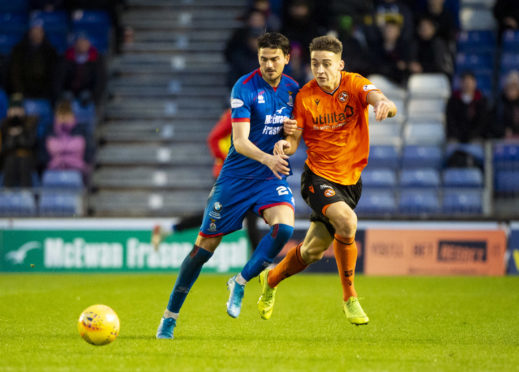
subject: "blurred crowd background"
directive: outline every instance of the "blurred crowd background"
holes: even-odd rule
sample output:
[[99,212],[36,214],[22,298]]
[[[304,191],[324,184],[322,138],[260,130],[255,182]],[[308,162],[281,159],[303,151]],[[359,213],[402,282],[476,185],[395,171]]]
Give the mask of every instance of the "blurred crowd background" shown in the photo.
[[[382,123],[370,122],[371,161],[363,174],[364,192],[358,211],[361,216],[384,219],[415,218],[509,219],[519,215],[519,1],[510,0],[248,0],[129,0],[121,1],[69,0],[0,0],[0,71],[1,165],[0,214],[4,216],[124,216],[187,215],[203,208],[212,180],[212,160],[205,140],[213,126],[225,112],[231,87],[239,77],[257,68],[257,37],[266,31],[280,31],[291,40],[291,61],[285,72],[303,85],[311,79],[308,46],[313,37],[333,33],[343,42],[346,70],[360,73],[373,81],[399,108],[399,116]],[[297,214],[304,218],[309,211],[299,195],[299,177],[304,159],[304,144],[292,160],[295,174],[290,180],[297,202]]]

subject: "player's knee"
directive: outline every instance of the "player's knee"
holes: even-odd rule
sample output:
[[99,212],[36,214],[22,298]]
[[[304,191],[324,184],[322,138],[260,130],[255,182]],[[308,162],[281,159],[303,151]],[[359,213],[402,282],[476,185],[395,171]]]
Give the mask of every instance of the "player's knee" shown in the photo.
[[353,213],[347,213],[336,219],[331,221],[338,235],[346,237],[351,237],[355,235],[357,228],[357,218],[356,214],[352,212]]

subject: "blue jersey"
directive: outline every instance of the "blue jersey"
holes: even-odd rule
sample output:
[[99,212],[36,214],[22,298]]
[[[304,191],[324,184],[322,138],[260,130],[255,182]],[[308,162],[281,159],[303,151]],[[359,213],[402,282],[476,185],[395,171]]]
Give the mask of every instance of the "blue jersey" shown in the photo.
[[[250,124],[249,140],[261,150],[272,155],[275,143],[283,138],[283,121],[287,118],[291,118],[294,100],[299,88],[298,83],[287,75],[283,75],[279,84],[275,90],[263,78],[259,69],[258,69],[238,79],[233,88],[231,94],[232,122],[237,123]],[[226,159],[222,168],[221,174],[231,177],[254,179],[271,179],[275,177],[271,170],[266,166],[257,161],[240,154],[235,149],[231,139],[231,145]]]

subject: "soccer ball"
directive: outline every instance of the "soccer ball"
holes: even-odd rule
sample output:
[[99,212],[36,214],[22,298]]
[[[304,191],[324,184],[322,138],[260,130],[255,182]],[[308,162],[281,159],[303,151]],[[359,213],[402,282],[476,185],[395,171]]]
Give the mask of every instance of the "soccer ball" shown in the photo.
[[113,342],[118,335],[120,328],[119,318],[113,309],[105,305],[97,304],[86,308],[81,314],[78,321],[78,330],[80,335],[84,340],[93,345],[103,345]]

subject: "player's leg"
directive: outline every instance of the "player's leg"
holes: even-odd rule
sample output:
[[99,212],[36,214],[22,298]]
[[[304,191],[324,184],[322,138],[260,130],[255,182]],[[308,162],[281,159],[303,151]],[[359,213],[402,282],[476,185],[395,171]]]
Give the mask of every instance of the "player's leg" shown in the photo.
[[204,264],[209,260],[222,239],[222,236],[212,237],[204,237],[199,234],[191,251],[185,258],[182,263],[166,309],[160,323],[156,337],[158,338],[173,339],[173,331],[181,308],[191,288],[198,277]]
[[329,206],[326,210],[325,214],[335,229],[333,247],[342,287],[343,288],[344,310],[348,319],[351,323],[359,325],[368,323],[369,319],[358,302],[357,293],[355,289],[354,282],[355,270],[357,258],[357,249],[355,241],[355,236],[357,225],[357,216],[351,207],[344,202],[338,202]]
[[258,309],[262,318],[267,320],[271,317],[273,310],[277,285],[283,280],[304,270],[310,264],[320,259],[332,241],[330,234],[324,224],[320,222],[312,222],[303,242],[289,250],[287,254],[279,264],[271,270],[266,268],[260,275],[260,284],[262,289],[262,293],[258,301]]

